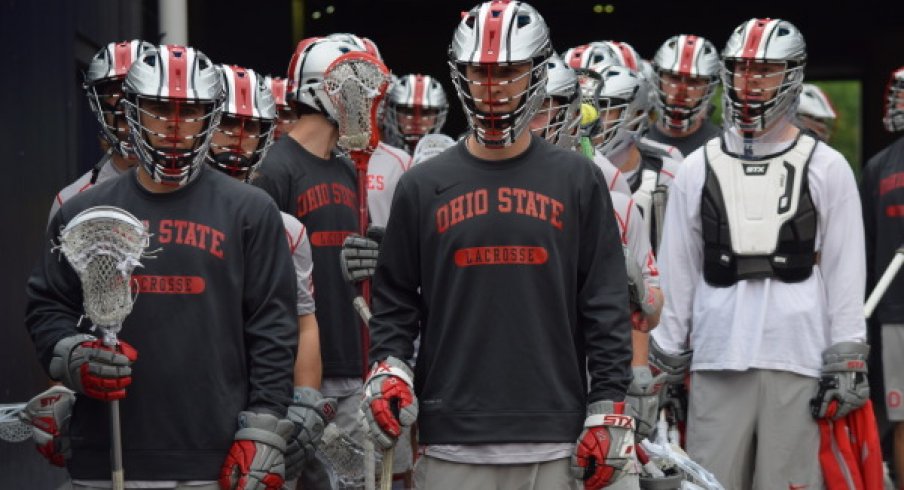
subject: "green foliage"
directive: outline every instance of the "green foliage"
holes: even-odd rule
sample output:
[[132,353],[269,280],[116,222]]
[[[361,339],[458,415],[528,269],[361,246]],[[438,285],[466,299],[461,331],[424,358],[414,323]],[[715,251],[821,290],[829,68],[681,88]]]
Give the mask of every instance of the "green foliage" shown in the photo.
[[[838,118],[829,144],[843,154],[859,179],[860,170],[862,162],[861,107],[861,83],[857,81],[811,81],[806,82],[816,85],[823,90],[830,100],[837,114]],[[721,125],[722,119],[721,94],[723,89],[719,85],[712,100],[715,109],[710,119],[717,125]]]

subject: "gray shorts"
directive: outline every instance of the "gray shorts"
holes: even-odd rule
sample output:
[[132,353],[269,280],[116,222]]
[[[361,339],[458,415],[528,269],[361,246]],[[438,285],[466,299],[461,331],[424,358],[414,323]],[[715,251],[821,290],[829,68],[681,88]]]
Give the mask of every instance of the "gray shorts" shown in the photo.
[[789,372],[753,369],[746,371],[694,371],[691,376],[687,430],[687,452],[692,459],[711,472],[726,489],[749,490],[769,490],[791,488],[822,489],[822,476],[818,456],[820,438],[818,426],[810,412],[809,402],[816,392],[818,380]]
[[888,420],[894,422],[904,422],[904,324],[884,324],[882,328],[882,353],[883,377],[885,388],[885,403],[887,411]]
[[[483,465],[451,462],[428,456],[421,456],[414,465],[415,489],[442,490],[484,489],[505,490],[539,489],[546,490],[579,490],[583,488],[582,484],[570,475],[570,458],[564,458],[546,462],[525,464]],[[637,475],[629,475],[606,489],[635,490],[639,488]]]

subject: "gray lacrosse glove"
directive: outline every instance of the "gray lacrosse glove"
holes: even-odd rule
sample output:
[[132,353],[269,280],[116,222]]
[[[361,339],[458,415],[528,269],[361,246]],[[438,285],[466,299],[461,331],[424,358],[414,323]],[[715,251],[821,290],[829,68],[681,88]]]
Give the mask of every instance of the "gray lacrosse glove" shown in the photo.
[[340,255],[340,265],[343,276],[347,281],[354,283],[371,278],[374,274],[379,254],[379,247],[386,230],[382,227],[372,225],[367,228],[366,238],[356,234],[349,235],[343,243]]
[[20,419],[32,427],[33,438],[39,452],[55,466],[65,467],[66,462],[71,456],[69,433],[69,424],[73,406],[75,402],[75,392],[63,386],[58,385],[52,387],[36,396],[29,401],[19,415]]
[[289,406],[287,418],[294,423],[295,427],[292,435],[289,440],[285,454],[286,476],[287,481],[298,478],[306,461],[314,455],[316,449],[319,444],[325,427],[336,415],[337,403],[334,398],[323,398],[320,392],[313,388],[307,387],[295,387],[292,405]]
[[632,366],[633,378],[627,390],[625,401],[630,407],[630,413],[635,417],[636,425],[635,442],[639,442],[650,435],[658,419],[660,393],[665,385],[666,373],[660,373],[654,378],[648,366]]
[[692,355],[692,351],[686,351],[679,354],[670,354],[663,351],[658,344],[653,336],[651,336],[649,347],[649,363],[652,375],[658,378],[661,373],[666,375],[663,380],[666,384],[683,384],[691,363]]
[[137,351],[121,339],[115,349],[105,345],[93,335],[77,334],[59,340],[55,345],[49,369],[50,376],[79,393],[104,401],[120,399],[126,396],[126,387],[131,384],[131,365],[137,358]]
[[623,476],[634,458],[633,453],[635,443],[634,430],[635,425],[633,417],[626,414],[625,402],[597,401],[588,405],[584,428],[577,441],[571,459],[571,472],[573,477],[582,481],[584,490],[597,490],[613,484]]
[[823,365],[817,395],[811,401],[811,411],[814,418],[835,420],[845,417],[851,412],[863,406],[869,398],[869,384],[867,374],[867,359],[870,349],[868,344],[857,342],[841,342],[832,346],[822,353]]
[[283,486],[285,473],[284,454],[287,439],[293,434],[294,424],[286,419],[280,419],[270,414],[244,411],[239,413],[239,429],[235,435],[233,444],[221,469],[219,481],[220,488],[226,490],[280,490]]
[[367,433],[377,446],[383,449],[391,449],[402,432],[402,427],[410,426],[416,421],[418,413],[418,403],[414,394],[413,381],[413,373],[407,364],[393,356],[375,364],[365,381],[364,394],[361,406],[367,425]]

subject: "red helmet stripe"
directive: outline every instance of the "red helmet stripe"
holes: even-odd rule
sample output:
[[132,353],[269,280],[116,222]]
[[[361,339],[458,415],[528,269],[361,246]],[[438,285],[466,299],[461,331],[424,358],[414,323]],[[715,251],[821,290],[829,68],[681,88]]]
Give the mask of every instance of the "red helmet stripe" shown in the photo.
[[426,90],[424,76],[419,74],[415,76],[415,80],[413,94],[413,105],[415,106],[426,105],[426,100],[424,100]]
[[772,19],[765,18],[767,19],[755,19],[752,24],[747,34],[747,38],[742,53],[742,57],[747,58],[755,58],[765,31]]
[[619,42],[613,42],[612,44],[618,48],[621,53],[627,67],[632,70],[637,71],[637,61],[633,55],[630,48],[623,43]]
[[251,81],[251,74],[243,68],[236,66],[232,66],[233,97],[233,102],[235,110],[235,114],[242,116],[253,116],[252,86]]
[[271,90],[275,102],[277,106],[282,106],[286,105],[286,82],[284,79],[274,78],[271,81]]
[[175,45],[167,45],[168,58],[166,61],[168,69],[168,93],[169,97],[175,97],[179,96],[183,97],[187,97],[188,81],[187,59],[190,51],[183,46]]
[[498,60],[501,43],[503,24],[506,10],[512,7],[508,0],[496,0],[491,3],[485,15],[483,26],[481,50],[480,57],[480,63],[496,63]]
[[568,60],[566,60],[569,66],[576,69],[582,67],[582,58],[584,53],[589,47],[589,45],[582,45],[572,49]]
[[116,44],[113,53],[113,60],[114,76],[125,76],[132,63],[132,49],[131,42],[121,42]]
[[693,74],[693,70],[694,54],[697,50],[698,42],[698,37],[693,35],[687,35],[681,48],[679,69],[679,73],[691,75]]

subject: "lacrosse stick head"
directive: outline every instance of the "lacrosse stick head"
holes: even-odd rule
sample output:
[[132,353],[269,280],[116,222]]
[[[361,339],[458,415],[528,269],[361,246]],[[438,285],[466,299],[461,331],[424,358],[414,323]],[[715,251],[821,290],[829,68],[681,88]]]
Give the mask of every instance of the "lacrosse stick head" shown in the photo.
[[113,206],[96,206],[85,210],[74,217],[63,229],[59,239],[60,249],[77,274],[82,285],[84,311],[94,324],[102,330],[107,344],[116,344],[116,336],[125,318],[132,310],[133,302],[131,291],[131,274],[134,268],[141,265],[139,261],[149,242],[149,234],[144,224],[129,212]]
[[13,443],[24,441],[32,437],[33,432],[31,427],[20,419],[18,415],[24,408],[26,404],[20,403],[21,404],[0,405],[0,440]]
[[391,81],[389,71],[381,61],[370,53],[354,51],[343,54],[335,59],[325,70],[323,80],[323,88],[336,109],[339,132],[338,146],[349,153],[371,153],[376,147],[380,138],[377,122],[378,109]]

